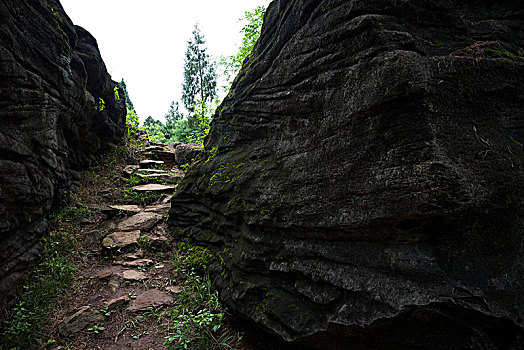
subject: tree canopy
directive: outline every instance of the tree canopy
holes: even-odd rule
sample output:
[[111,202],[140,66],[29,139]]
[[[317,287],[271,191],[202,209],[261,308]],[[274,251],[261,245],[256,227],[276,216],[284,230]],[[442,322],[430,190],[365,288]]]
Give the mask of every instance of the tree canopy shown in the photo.
[[185,56],[184,73],[184,80],[182,88],[182,100],[186,109],[189,113],[189,118],[190,125],[195,126],[195,113],[198,104],[203,111],[206,105],[212,102],[216,97],[216,85],[217,75],[215,69],[215,65],[206,51],[204,37],[201,33],[197,25],[195,25],[192,39],[186,44],[188,44]]

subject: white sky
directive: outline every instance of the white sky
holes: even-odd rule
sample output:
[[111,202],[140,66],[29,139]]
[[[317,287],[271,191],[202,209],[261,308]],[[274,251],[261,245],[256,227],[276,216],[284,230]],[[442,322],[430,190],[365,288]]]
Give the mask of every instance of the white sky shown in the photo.
[[[84,27],[96,38],[103,59],[113,79],[118,82],[124,77],[130,97],[142,122],[150,114],[153,118],[162,120],[172,101],[180,100],[183,77],[184,54],[194,26],[197,22],[206,40],[207,52],[218,61],[220,57],[235,54],[241,41],[240,31],[242,24],[239,20],[246,10],[252,11],[259,5],[268,6],[269,0],[107,0],[61,0],[62,5],[74,24]],[[224,95],[219,87],[219,94]]]

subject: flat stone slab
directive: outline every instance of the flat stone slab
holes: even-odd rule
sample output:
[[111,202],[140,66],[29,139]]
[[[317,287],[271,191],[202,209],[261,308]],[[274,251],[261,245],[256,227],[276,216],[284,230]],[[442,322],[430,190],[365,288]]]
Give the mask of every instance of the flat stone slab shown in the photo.
[[174,301],[173,297],[170,295],[157,289],[151,289],[137,296],[136,299],[132,300],[130,304],[127,308],[128,311],[134,312],[147,310],[150,307],[155,307],[172,304]]
[[164,214],[168,212],[171,206],[171,204],[169,203],[163,203],[161,204],[147,207],[143,210],[146,212],[151,212]]
[[143,258],[144,254],[142,250],[138,250],[138,251],[126,254],[122,256],[123,259],[128,260],[135,260]]
[[111,205],[101,210],[103,214],[110,215],[115,215],[119,213],[123,213],[127,215],[130,214],[134,214],[139,213],[142,209],[139,207],[135,205]]
[[148,275],[144,272],[136,270],[126,270],[122,272],[122,275],[121,275],[124,280],[133,281],[140,281],[148,278]]
[[104,315],[102,314],[96,309],[90,306],[82,306],[77,312],[63,320],[58,326],[59,332],[62,336],[67,337],[77,334],[83,330],[87,327],[95,324],[104,320]]
[[105,305],[106,306],[108,311],[112,311],[128,303],[130,300],[129,296],[125,295],[118,298],[112,299],[108,301]]
[[114,264],[123,266],[128,267],[142,267],[146,266],[151,265],[155,262],[153,260],[147,259],[143,258],[145,259],[141,259],[129,261],[115,261]]
[[150,191],[160,193],[165,193],[174,192],[176,188],[175,186],[164,185],[156,184],[148,184],[144,185],[141,185],[132,187],[132,189],[138,192],[143,192]]
[[151,160],[143,160],[141,161],[140,162],[140,168],[151,168],[157,166],[161,166],[165,163],[163,161]]
[[149,146],[144,148],[142,152],[148,152],[159,151],[163,151],[164,149],[164,147],[160,146],[152,145],[154,146]]
[[138,168],[137,173],[156,173],[160,174],[167,173],[167,171],[160,169],[139,169]]
[[150,212],[141,212],[127,218],[122,221],[117,225],[117,229],[123,231],[148,230],[155,226],[156,223],[162,219],[163,215],[158,213]]
[[102,243],[105,248],[123,248],[134,244],[138,244],[140,236],[140,230],[133,230],[135,231],[123,232],[115,232],[111,234],[104,238]]

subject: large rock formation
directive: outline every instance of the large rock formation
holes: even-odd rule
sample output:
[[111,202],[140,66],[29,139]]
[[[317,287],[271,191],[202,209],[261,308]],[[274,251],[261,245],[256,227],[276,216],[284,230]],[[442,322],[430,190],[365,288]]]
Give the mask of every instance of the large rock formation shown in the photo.
[[524,281],[523,277],[524,191],[524,56],[524,13],[520,1],[325,0],[321,1],[275,0],[268,9],[260,39],[215,116],[206,145],[208,155],[193,164],[172,201],[170,220],[174,233],[210,248],[218,260],[211,266],[221,297],[231,308],[287,340],[322,349],[407,349],[518,348],[524,345]]
[[125,129],[125,106],[119,86],[110,79],[100,55],[96,41],[87,31],[73,25],[58,1],[52,0],[20,1],[6,0],[0,3],[0,138],[0,306],[9,299],[24,272],[40,255],[38,241],[47,226],[46,215],[60,193],[71,188],[80,179],[77,170],[87,166],[94,156],[109,144],[120,139]]

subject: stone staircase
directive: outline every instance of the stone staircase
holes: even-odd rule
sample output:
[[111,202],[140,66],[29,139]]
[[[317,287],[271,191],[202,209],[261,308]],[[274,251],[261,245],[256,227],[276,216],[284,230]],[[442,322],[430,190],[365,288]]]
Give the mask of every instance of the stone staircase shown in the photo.
[[103,328],[106,339],[97,339],[97,346],[104,349],[117,349],[128,348],[137,349],[162,348],[162,338],[155,334],[146,330],[137,336],[125,326],[152,308],[171,304],[175,295],[183,291],[185,287],[178,285],[173,285],[170,272],[172,265],[171,257],[176,246],[166,229],[166,220],[170,207],[170,200],[184,174],[177,164],[175,158],[175,153],[160,144],[152,144],[141,151],[145,159],[136,164],[126,166],[122,173],[125,178],[137,177],[142,184],[132,187],[133,191],[163,194],[160,200],[148,205],[109,203],[100,209],[101,216],[90,228],[105,233],[98,251],[86,261],[86,266],[81,272],[74,286],[75,294],[71,297],[63,311],[63,320],[57,324],[57,337],[63,339],[66,345],[71,337],[74,343],[89,341],[88,330]]

